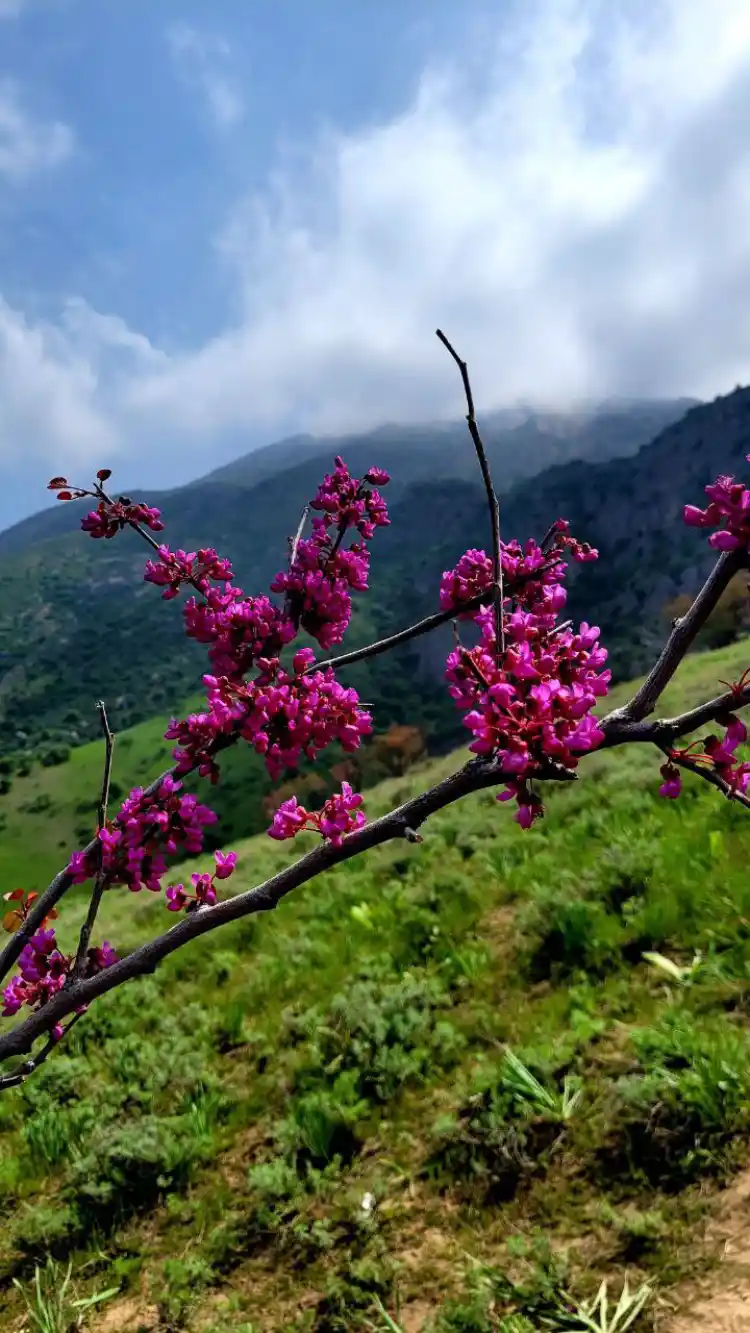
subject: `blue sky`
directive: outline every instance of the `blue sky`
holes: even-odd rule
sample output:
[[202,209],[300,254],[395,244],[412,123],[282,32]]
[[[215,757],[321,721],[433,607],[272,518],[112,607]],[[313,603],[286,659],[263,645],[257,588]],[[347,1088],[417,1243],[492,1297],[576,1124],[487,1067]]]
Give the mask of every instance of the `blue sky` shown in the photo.
[[479,402],[489,409],[522,398],[557,403],[612,393],[713,395],[750,379],[750,160],[745,132],[750,106],[750,13],[739,0],[443,0],[0,0],[0,458],[4,467],[0,526],[45,503],[44,482],[53,470],[82,476],[106,462],[126,487],[182,482],[250,448],[301,429],[324,432],[460,413],[457,386],[433,337],[443,323],[472,363]]

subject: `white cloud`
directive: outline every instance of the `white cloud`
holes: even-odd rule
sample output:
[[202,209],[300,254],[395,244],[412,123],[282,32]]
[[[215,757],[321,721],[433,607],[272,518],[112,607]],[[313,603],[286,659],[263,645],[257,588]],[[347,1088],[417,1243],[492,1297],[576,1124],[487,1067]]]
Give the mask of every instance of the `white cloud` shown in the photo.
[[187,478],[202,447],[218,448],[224,431],[335,430],[393,420],[459,414],[460,385],[433,332],[441,324],[470,362],[480,411],[520,399],[555,402],[611,393],[713,395],[750,380],[750,9],[744,0],[515,0],[495,40],[426,68],[415,101],[390,121],[350,135],[330,128],[290,170],[282,162],[265,195],[239,200],[216,246],[239,291],[236,321],[198,347],[167,355],[113,317],[71,305],[57,328],[33,328],[7,308],[1,317],[19,342],[13,361],[0,342],[0,389],[15,376],[16,413],[31,413],[24,436],[0,428],[0,452],[44,429],[100,456],[98,432],[108,432],[109,449],[141,448],[145,472],[155,444],[168,436]]
[[0,300],[0,359],[2,391],[0,395],[0,454],[29,463],[34,457],[62,468],[85,464],[118,446],[116,427],[109,414],[98,405],[99,381],[89,358],[77,351],[65,330],[46,324],[32,325],[4,302]]
[[60,121],[37,121],[24,106],[16,85],[10,80],[0,80],[0,177],[15,183],[21,183],[40,172],[55,168],[69,158],[74,149],[74,136],[70,127]]
[[222,37],[204,32],[184,24],[169,27],[167,35],[170,49],[185,77],[194,86],[198,88],[205,99],[211,117],[217,128],[226,129],[236,124],[244,115],[244,101],[238,80],[232,68],[230,44]]

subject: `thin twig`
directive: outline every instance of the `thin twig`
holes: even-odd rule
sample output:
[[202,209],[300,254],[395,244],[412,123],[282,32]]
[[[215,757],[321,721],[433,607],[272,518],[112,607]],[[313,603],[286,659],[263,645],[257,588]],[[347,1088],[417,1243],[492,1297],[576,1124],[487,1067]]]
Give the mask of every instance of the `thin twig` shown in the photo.
[[294,566],[297,556],[299,546],[309,512],[310,506],[306,505],[303,509],[297,531],[291,545],[289,563],[290,569]]
[[75,1013],[59,1036],[50,1035],[46,1043],[36,1056],[32,1056],[16,1069],[5,1075],[0,1075],[0,1091],[22,1084],[37,1069],[44,1063],[49,1056],[60,1044],[79,1020],[83,1017],[83,1013]]
[[[477,609],[487,603],[488,597],[486,592],[464,602],[449,611],[437,612],[406,628],[373,643],[339,656],[311,664],[306,670],[304,674],[315,672],[328,668],[337,669],[379,655],[428,632],[450,621],[454,621],[457,615]],[[514,590],[522,588],[524,584],[539,578],[548,566],[544,565],[538,569],[514,576],[509,589],[509,596],[515,595]],[[569,627],[572,622],[568,621],[553,632],[559,632],[564,628]],[[454,641],[457,634],[454,629]]]
[[[76,957],[72,975],[73,980],[78,980],[85,961],[93,929],[106,885],[106,876],[102,866],[103,848],[99,841],[99,864],[90,901],[86,919],[81,929]],[[97,707],[105,742],[105,753],[100,800],[98,810],[98,833],[106,827],[107,819],[115,739],[110,727],[104,702],[99,700]]]
[[[330,668],[337,669],[386,652],[455,619],[456,608],[447,611],[437,612],[410,626],[378,641],[337,657],[314,663],[306,670],[306,674]],[[479,608],[487,600],[483,595],[461,604],[460,612]]]
[[461,374],[467,406],[467,424],[477,455],[485,487],[491,518],[493,549],[493,571],[496,653],[505,653],[504,598],[499,501],[492,479],[486,452],[478,429],[467,363],[462,360],[442,330],[438,329],[436,335],[457,364]]

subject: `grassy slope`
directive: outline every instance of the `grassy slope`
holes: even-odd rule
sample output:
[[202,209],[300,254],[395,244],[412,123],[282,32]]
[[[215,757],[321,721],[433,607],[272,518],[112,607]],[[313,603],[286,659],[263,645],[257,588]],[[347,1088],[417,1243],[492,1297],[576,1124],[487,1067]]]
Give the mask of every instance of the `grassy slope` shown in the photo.
[[[45,885],[59,869],[71,847],[85,845],[95,829],[97,795],[101,783],[103,742],[97,741],[75,748],[64,763],[49,768],[36,764],[27,776],[14,775],[10,792],[0,798],[0,885],[11,888],[18,884],[37,890]],[[162,740],[166,725],[164,719],[153,719],[133,727],[116,740],[116,779],[124,792],[141,782],[146,781],[168,765],[172,744]]]
[[[538,1327],[534,1311],[560,1281],[583,1294],[609,1274],[618,1289],[626,1267],[668,1288],[703,1260],[698,1227],[706,1202],[705,1182],[727,1172],[744,1151],[750,1120],[750,1048],[745,1031],[750,949],[747,815],[693,783],[677,804],[656,799],[658,759],[637,750],[592,757],[578,786],[550,794],[548,819],[524,835],[486,793],[433,819],[422,847],[389,847],[333,871],[273,914],[193,945],[150,980],[99,1003],[56,1057],[27,1086],[0,1100],[1,1329],[14,1329],[23,1305],[9,1278],[26,1281],[51,1251],[72,1267],[79,1294],[119,1287],[119,1294],[88,1315],[87,1327],[104,1329],[341,1330],[374,1327],[376,1295],[393,1311],[400,1300],[404,1327],[528,1332]],[[582,1080],[582,1102],[567,1125],[552,1125],[507,1092],[501,1058],[507,1041],[552,1091],[566,1075]],[[746,644],[693,658],[664,703],[668,712],[697,700],[742,669]],[[114,895],[106,901],[106,934],[125,948],[165,921],[160,903]],[[243,846],[237,887],[246,887],[294,853],[256,838]],[[373,815],[452,767],[444,760],[371,792],[367,807]],[[640,957],[650,947],[688,964],[698,949],[706,959],[690,985],[670,984]],[[82,902],[66,907],[66,929],[74,931]],[[529,1322],[502,1323],[506,1302]],[[507,1277],[526,1283],[525,1294],[509,1293]],[[371,1213],[360,1206],[368,1192],[378,1201]]]

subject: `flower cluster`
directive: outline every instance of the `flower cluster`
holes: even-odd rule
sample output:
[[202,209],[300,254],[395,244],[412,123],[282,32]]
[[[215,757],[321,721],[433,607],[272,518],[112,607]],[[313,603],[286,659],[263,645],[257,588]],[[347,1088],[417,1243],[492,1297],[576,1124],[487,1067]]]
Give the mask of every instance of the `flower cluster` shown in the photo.
[[203,906],[213,906],[217,900],[216,880],[226,880],[233,874],[237,860],[237,854],[233,852],[226,853],[215,851],[215,869],[213,873],[194,873],[191,877],[194,893],[188,892],[182,883],[168,887],[166,891],[167,906],[170,911],[194,911]]
[[126,526],[142,525],[154,531],[162,531],[164,527],[159,510],[141,503],[132,503],[124,498],[113,502],[100,501],[97,507],[86,515],[81,523],[81,528],[93,538],[111,539]]
[[347,753],[356,750],[372,729],[372,719],[360,703],[356,690],[342,686],[330,667],[311,672],[315,657],[310,649],[300,649],[294,656],[291,672],[283,667],[278,657],[258,660],[258,676],[247,682],[205,675],[208,707],[205,711],[171,722],[166,736],[179,742],[174,754],[178,773],[197,769],[203,776],[218,777],[214,756],[219,742],[238,734],[263,756],[270,776],[277,780],[286,768],[296,767],[303,756],[311,760],[332,743],[338,742]]
[[[527,604],[530,595],[538,596],[538,585],[550,589],[557,589],[565,569],[561,556],[566,549],[576,562],[582,563],[597,560],[598,552],[586,543],[581,543],[570,535],[567,520],[558,519],[550,531],[550,544],[546,549],[531,540],[523,547],[516,541],[502,544],[500,561],[503,577],[503,590],[506,598],[519,598],[527,584],[531,586],[525,598]],[[455,611],[459,620],[474,619],[474,611],[466,605],[490,596],[493,584],[493,562],[485,551],[473,548],[464,553],[455,568],[443,573],[440,588],[440,606],[443,611]],[[554,594],[562,607],[565,603],[564,589],[561,602],[559,593]]]
[[279,841],[293,838],[300,832],[307,830],[316,831],[333,846],[339,846],[345,835],[363,826],[366,822],[366,817],[362,809],[363,797],[354,791],[348,782],[342,782],[341,793],[336,793],[327,799],[319,811],[310,813],[293,797],[283,802],[275,813],[268,835]]
[[693,765],[712,771],[721,782],[728,794],[745,795],[750,785],[750,763],[740,761],[736,753],[738,747],[746,743],[748,736],[747,728],[744,722],[731,713],[727,719],[724,738],[711,735],[702,740],[696,740],[685,748],[671,750],[669,759],[660,770],[663,781],[659,794],[669,799],[676,799],[681,791],[680,773],[674,761],[687,760]]
[[[63,954],[58,946],[54,929],[41,927],[29,940],[19,956],[19,971],[3,990],[3,1016],[13,1016],[24,1006],[34,1009],[41,1008],[64,987],[73,970],[74,961],[71,956]],[[108,942],[104,941],[102,945],[88,950],[81,973],[81,977],[91,977],[119,960]]]
[[195,796],[182,790],[182,784],[170,775],[166,775],[153,793],[134,788],[123,803],[115,819],[98,831],[99,853],[74,852],[68,867],[74,884],[85,882],[100,870],[105,875],[107,886],[126,885],[133,893],[145,888],[157,893],[168,867],[166,858],[183,850],[194,855],[202,852],[205,827],[216,822],[216,814],[198,801]]
[[[342,459],[337,456],[333,473],[326,476],[310,506],[323,516],[314,518],[312,537],[297,542],[289,570],[278,575],[270,590],[286,596],[281,608],[264,595],[251,597],[233,583],[231,564],[209,548],[193,552],[158,547],[159,560],[148,560],[144,579],[164,589],[163,597],[171,599],[187,584],[198,593],[184,604],[186,635],[207,646],[212,672],[204,677],[207,693],[207,709],[181,720],[173,719],[165,736],[178,742],[174,755],[178,775],[193,771],[218,781],[217,751],[241,736],[263,756],[274,779],[304,756],[311,758],[336,740],[349,752],[373,729],[355,691],[342,688],[329,668],[312,674],[313,656],[308,649],[296,655],[291,673],[281,663],[280,654],[302,629],[314,636],[324,648],[340,640],[350,620],[352,590],[366,590],[369,561],[368,543],[377,529],[389,523],[385,502],[376,487],[389,481],[383,470],[371,468],[361,480],[352,477]],[[122,517],[117,503],[102,497],[99,507],[103,522],[117,525]],[[357,540],[347,548],[341,543],[349,530],[356,530]],[[245,679],[251,670],[258,672],[252,680]]]
[[228,585],[223,588],[209,588],[203,602],[191,597],[183,608],[187,636],[208,646],[208,655],[214,674],[235,680],[243,678],[261,658],[277,657],[281,650],[295,638],[297,631],[291,619],[265,595],[249,597],[238,586]]
[[709,536],[709,545],[716,550],[724,552],[742,549],[750,552],[750,490],[731,477],[721,475],[713,484],[704,488],[710,502],[705,510],[689,504],[684,507],[684,521],[690,526],[719,529]]
[[542,802],[528,787],[529,780],[552,762],[572,771],[578,764],[580,755],[596,747],[604,737],[591,711],[608,690],[611,673],[602,669],[608,655],[598,642],[599,630],[584,623],[576,633],[556,621],[567,599],[562,582],[566,569],[565,553],[584,562],[596,558],[596,552],[570,537],[565,521],[557,522],[547,551],[531,540],[523,548],[516,542],[504,545],[501,554],[505,594],[503,610],[504,648],[496,643],[493,611],[487,606],[467,612],[464,605],[492,587],[492,563],[482,551],[467,552],[455,570],[445,572],[441,587],[441,605],[475,621],[482,637],[473,649],[457,646],[448,657],[446,674],[451,695],[465,714],[464,723],[474,736],[469,749],[494,760],[507,785],[499,800],[517,799],[517,818],[522,827],[529,827],[543,812]]
[[[351,477],[342,459],[336,457],[334,473],[326,476],[310,508],[323,512],[323,518],[314,518],[312,536],[299,540],[289,569],[278,574],[271,586],[271,591],[284,594],[289,614],[295,625],[309,633],[325,650],[341,642],[351,619],[351,591],[367,591],[369,567],[369,552],[367,546],[376,529],[389,523],[386,504],[373,483],[386,484],[389,475],[380,469],[371,469],[361,481]],[[341,541],[349,529],[355,529],[361,538],[345,550]]]
[[197,552],[173,551],[165,544],[158,547],[160,557],[158,561],[147,561],[143,580],[164,588],[163,599],[169,600],[177,596],[183,584],[189,584],[204,595],[208,594],[211,583],[231,583],[233,575],[230,561],[220,557],[213,548],[202,549]]
[[111,538],[127,526],[143,525],[154,531],[162,531],[164,527],[159,510],[142,503],[134,503],[125,496],[115,501],[106,496],[102,486],[111,475],[111,470],[105,468],[98,471],[94,490],[73,486],[63,477],[54,477],[48,484],[48,489],[56,492],[59,501],[69,501],[90,496],[99,500],[97,508],[86,515],[81,524],[82,529],[95,538]]

